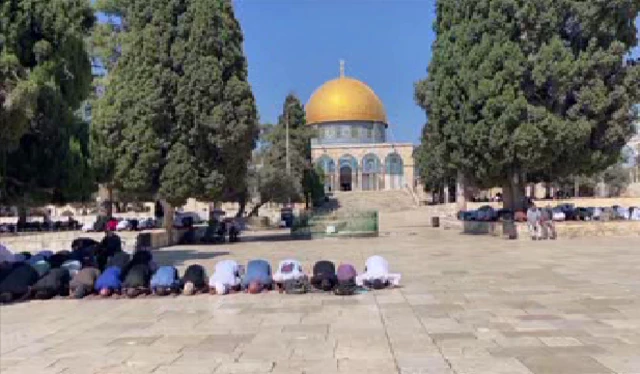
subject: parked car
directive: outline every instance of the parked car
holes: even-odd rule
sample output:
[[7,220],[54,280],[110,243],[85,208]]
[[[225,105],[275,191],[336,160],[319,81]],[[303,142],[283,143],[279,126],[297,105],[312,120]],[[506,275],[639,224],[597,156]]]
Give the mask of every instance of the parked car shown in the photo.
[[576,220],[577,218],[577,214],[575,206],[572,204],[563,204],[558,206],[565,216],[564,220],[569,221]]
[[493,221],[497,220],[497,214],[495,210],[490,206],[486,205],[481,207],[477,209],[476,214],[476,220],[481,221]]
[[459,220],[466,221],[476,221],[477,219],[477,211],[459,211],[457,216]]
[[595,220],[601,220],[601,218],[604,208],[600,207],[591,208],[593,209],[592,219]]
[[566,215],[562,208],[560,207],[556,207],[552,209],[552,217],[553,221],[565,221],[566,219]]
[[200,217],[198,213],[194,212],[179,212],[174,214],[174,226],[179,227],[184,227],[189,220],[193,224],[199,224],[205,221]]
[[575,211],[576,219],[582,221],[588,221],[592,220],[593,214],[593,210],[592,212],[589,208],[583,207],[579,207],[575,209]]
[[131,226],[131,224],[129,220],[125,219],[120,219],[122,220],[119,220],[116,227],[116,231],[125,231],[130,230]]
[[628,208],[625,208],[617,205],[612,207],[613,209],[613,215],[612,219],[619,220],[628,220],[629,218],[629,212]]
[[81,229],[81,231],[86,232],[91,232],[95,231],[95,229],[96,221],[94,220],[84,223]]
[[514,218],[514,214],[512,210],[503,208],[496,211],[497,219],[500,220],[507,221],[509,220],[513,220]]
[[640,208],[638,207],[632,207],[631,209],[630,207],[630,212],[629,219],[633,221],[640,221]]
[[156,227],[156,220],[150,217],[148,217],[140,220],[138,225],[138,229],[141,230],[147,230],[152,229]]

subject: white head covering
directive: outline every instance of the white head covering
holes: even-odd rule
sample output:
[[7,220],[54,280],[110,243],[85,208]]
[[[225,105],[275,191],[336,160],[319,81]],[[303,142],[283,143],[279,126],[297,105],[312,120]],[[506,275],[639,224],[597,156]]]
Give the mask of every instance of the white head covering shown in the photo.
[[220,295],[224,295],[227,294],[228,290],[226,285],[220,282],[216,282],[214,286],[215,286],[216,294]]

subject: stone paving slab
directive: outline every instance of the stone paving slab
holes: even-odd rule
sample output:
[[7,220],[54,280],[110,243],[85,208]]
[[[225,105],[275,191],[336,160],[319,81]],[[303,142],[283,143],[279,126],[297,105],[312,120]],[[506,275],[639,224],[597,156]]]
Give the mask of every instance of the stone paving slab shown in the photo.
[[0,306],[0,373],[74,374],[125,373],[246,373],[485,374],[640,374],[640,238],[592,238],[550,242],[506,241],[427,228],[427,219],[409,214],[382,217],[382,224],[394,235],[354,240],[326,240],[240,243],[236,245],[175,247],[155,251],[157,263],[176,265],[182,272],[189,264],[200,263],[211,272],[219,259],[234,259],[241,262],[262,257],[274,263],[289,256],[300,259],[309,271],[315,261],[323,259],[353,263],[360,271],[367,256],[379,253],[388,259],[394,272],[402,273],[402,288],[346,297],[320,293],[293,296],[276,294],[180,297],[108,300],[56,300]]

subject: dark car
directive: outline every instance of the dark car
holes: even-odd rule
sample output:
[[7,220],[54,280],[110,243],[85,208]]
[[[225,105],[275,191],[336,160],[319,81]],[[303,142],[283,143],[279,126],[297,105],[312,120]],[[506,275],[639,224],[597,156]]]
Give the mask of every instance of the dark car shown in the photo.
[[510,221],[514,219],[514,213],[511,209],[501,209],[497,210],[496,214],[498,219],[504,221]]
[[477,211],[459,211],[457,215],[458,219],[462,221],[476,221],[477,219]]
[[575,215],[577,220],[584,221],[589,221],[593,219],[593,214],[596,208],[579,207],[575,209]]
[[565,215],[565,220],[568,221],[572,221],[577,219],[577,211],[574,205],[572,204],[563,204],[558,206],[560,209]]
[[477,209],[476,214],[476,220],[481,221],[496,221],[498,217],[497,213],[493,207],[487,205],[481,207]]

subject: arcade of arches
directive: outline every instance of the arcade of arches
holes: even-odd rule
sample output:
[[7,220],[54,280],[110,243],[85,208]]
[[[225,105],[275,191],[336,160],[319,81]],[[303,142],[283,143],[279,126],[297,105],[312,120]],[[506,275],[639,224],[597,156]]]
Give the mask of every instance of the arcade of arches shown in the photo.
[[314,147],[312,151],[315,165],[323,170],[325,177],[325,188],[326,192],[337,191],[369,191],[402,189],[406,186],[412,186],[414,176],[412,155],[413,146],[409,144],[372,144],[367,146],[353,145],[345,145],[341,147]]

